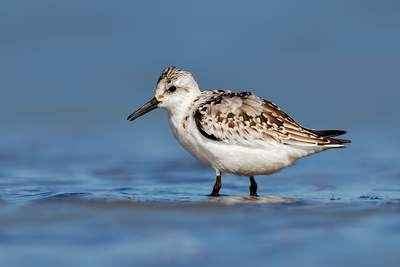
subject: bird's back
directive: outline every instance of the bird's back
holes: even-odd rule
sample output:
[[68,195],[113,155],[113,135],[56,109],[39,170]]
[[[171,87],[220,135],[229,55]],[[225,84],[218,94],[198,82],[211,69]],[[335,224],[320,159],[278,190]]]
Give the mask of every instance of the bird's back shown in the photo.
[[226,90],[213,90],[204,92],[195,100],[195,105],[194,116],[198,130],[206,137],[212,140],[233,144],[241,144],[247,146],[269,146],[272,144],[281,144],[293,146],[323,147],[327,149],[344,147],[346,144],[352,141],[341,139],[330,138],[347,132],[343,131],[334,130],[324,131],[319,131],[310,129],[303,127],[273,103],[267,100],[262,99],[249,92],[243,92],[237,93]]

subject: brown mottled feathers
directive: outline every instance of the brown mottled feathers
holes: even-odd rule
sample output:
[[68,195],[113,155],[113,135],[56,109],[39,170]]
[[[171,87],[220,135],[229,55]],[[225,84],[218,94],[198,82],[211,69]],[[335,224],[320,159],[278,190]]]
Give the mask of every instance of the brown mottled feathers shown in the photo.
[[194,116],[197,127],[204,137],[217,141],[223,141],[227,143],[248,145],[255,146],[263,146],[267,143],[274,143],[276,142],[291,145],[308,146],[343,147],[343,144],[352,142],[347,140],[329,138],[346,133],[343,131],[320,131],[304,128],[278,107],[271,102],[260,98],[249,92],[236,93],[226,90],[213,90],[211,91],[205,91],[195,102]]

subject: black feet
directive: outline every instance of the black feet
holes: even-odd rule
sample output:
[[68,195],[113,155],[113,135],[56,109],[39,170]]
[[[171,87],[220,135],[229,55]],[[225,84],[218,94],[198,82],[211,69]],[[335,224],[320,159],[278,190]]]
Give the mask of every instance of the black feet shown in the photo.
[[220,190],[222,185],[221,184],[221,174],[217,174],[216,178],[216,182],[213,188],[213,190],[211,194],[212,197],[218,197],[219,195],[219,190]]
[[258,197],[257,193],[257,189],[258,187],[253,176],[251,176],[250,178],[249,176],[251,184],[249,188],[250,190],[250,196],[256,196]]

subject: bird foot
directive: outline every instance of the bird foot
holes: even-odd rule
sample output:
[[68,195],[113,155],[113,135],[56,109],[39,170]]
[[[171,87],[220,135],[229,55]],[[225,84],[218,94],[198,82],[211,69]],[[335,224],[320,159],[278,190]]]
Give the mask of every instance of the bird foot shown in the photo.
[[214,192],[214,191],[209,195],[212,197],[219,197],[220,196],[218,192]]

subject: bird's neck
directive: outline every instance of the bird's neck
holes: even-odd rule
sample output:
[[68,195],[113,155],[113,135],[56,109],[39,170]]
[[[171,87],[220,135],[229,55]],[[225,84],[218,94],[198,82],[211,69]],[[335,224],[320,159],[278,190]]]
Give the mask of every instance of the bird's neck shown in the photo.
[[191,116],[192,116],[195,107],[194,102],[198,97],[201,93],[200,90],[198,95],[193,95],[189,98],[177,104],[173,109],[169,110],[167,110],[168,112],[169,123],[174,135],[176,139],[178,139],[178,135],[181,136],[186,132],[189,126]]

